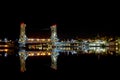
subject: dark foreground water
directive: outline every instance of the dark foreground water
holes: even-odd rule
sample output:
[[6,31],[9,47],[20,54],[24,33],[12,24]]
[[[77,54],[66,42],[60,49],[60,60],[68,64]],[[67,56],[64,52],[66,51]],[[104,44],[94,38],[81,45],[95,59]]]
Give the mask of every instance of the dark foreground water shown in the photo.
[[120,65],[119,67],[120,61],[120,56],[110,55],[102,55],[98,57],[98,56],[91,54],[78,54],[80,55],[75,54],[73,55],[59,55],[58,58],[58,62],[57,66],[58,68],[59,69],[55,70],[50,67],[51,63],[51,60],[50,56],[42,56],[32,57],[28,57],[26,61],[26,67],[27,71],[23,73],[20,72],[20,65],[19,56],[14,55],[10,55],[6,57],[2,56],[0,56],[0,80],[7,80],[5,79],[14,80],[61,80],[66,79],[66,80],[70,79],[74,80],[87,79],[96,79],[113,78],[119,77],[120,71]]

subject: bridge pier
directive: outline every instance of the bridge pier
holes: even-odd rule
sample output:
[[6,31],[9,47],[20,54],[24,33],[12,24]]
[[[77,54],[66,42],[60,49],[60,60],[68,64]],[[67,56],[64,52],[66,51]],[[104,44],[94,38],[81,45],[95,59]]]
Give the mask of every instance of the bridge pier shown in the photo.
[[59,53],[56,49],[55,47],[52,51],[51,58],[51,68],[57,70],[57,61]]
[[51,38],[52,46],[57,46],[56,43],[57,41],[58,43],[58,39],[59,40],[57,36],[57,32],[56,25],[53,25],[49,28],[51,28]]
[[57,70],[57,62],[58,54],[59,54],[56,49],[57,45],[56,46],[56,42],[58,42],[57,33],[56,25],[53,25],[49,28],[51,28],[51,36],[52,48],[51,61],[51,68],[52,68],[56,70]]
[[20,29],[20,37],[18,43],[19,43],[19,47],[25,47],[25,46],[27,39],[25,31],[26,24],[22,23],[21,22]]
[[20,58],[20,70],[21,72],[25,72],[26,70],[26,60],[28,56],[26,51],[24,50],[26,49],[20,49],[18,53]]
[[26,43],[27,39],[25,32],[25,30],[26,24],[22,23],[21,22],[20,29],[20,35],[19,42],[18,40],[20,51],[19,49],[18,55],[19,53],[20,63],[20,71],[22,72],[26,71],[26,66],[25,68],[26,63],[25,63],[28,56],[24,48],[25,48]]

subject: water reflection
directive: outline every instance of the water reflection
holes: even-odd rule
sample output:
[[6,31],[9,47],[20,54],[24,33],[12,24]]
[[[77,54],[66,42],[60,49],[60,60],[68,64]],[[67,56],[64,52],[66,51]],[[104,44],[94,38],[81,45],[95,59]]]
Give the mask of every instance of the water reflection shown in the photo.
[[[100,55],[113,55],[115,52],[115,55],[119,55],[120,53],[120,48],[118,47],[55,47],[50,50],[49,48],[48,50],[46,46],[44,49],[45,50],[40,50],[36,51],[38,50],[34,50],[30,51],[32,50],[27,50],[24,48],[19,48],[18,54],[20,59],[20,70],[21,72],[25,72],[26,70],[26,59],[29,57],[40,56],[44,56],[42,57],[46,56],[50,56],[51,58],[51,63],[50,67],[53,69],[57,70],[57,64],[58,56],[61,54],[68,54],[66,55],[72,54],[73,56],[73,54],[77,55],[84,54],[94,54],[98,56],[98,59],[100,59]],[[14,50],[8,49],[0,49],[0,53],[1,53],[0,55],[6,57],[12,53],[12,54],[15,53]]]
[[8,57],[6,56],[11,55],[15,54],[14,53],[14,49],[3,48],[1,49],[0,47],[0,56]]
[[59,54],[59,50],[56,49],[58,48],[54,48],[52,49],[51,60],[51,68],[55,69],[56,71],[57,69],[57,59]]
[[26,70],[26,61],[27,57],[36,56],[51,56],[51,68],[55,69],[56,71],[57,69],[57,59],[59,54],[59,50],[56,49],[58,48],[54,48],[50,51],[26,51],[25,48],[20,48],[19,52],[18,52],[20,59],[20,70],[21,72],[25,72]]
[[26,60],[28,56],[28,54],[27,54],[25,49],[24,48],[20,48],[19,52],[18,52],[20,60],[20,71],[22,72],[26,71]]

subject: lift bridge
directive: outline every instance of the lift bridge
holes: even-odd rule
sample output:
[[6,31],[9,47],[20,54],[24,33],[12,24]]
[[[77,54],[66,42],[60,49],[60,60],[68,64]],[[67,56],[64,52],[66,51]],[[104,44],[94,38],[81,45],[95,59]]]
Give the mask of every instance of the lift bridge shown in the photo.
[[52,51],[51,58],[52,62],[51,66],[53,69],[57,69],[56,66],[56,61],[58,53],[59,50],[56,50],[55,46],[56,47],[65,46],[76,42],[73,41],[69,42],[71,41],[65,42],[60,42],[57,36],[57,31],[56,27],[57,29],[56,25],[53,25],[49,28],[51,28],[51,34],[50,39],[33,39],[27,38],[25,31],[26,25],[27,24],[21,23],[20,28],[20,33],[19,42],[18,40],[20,52],[19,53],[21,66],[21,70],[22,72],[26,71],[25,64],[25,60],[27,59],[28,55],[29,52],[27,52],[23,49],[25,48],[27,43],[50,43],[52,47]]
[[56,25],[54,25],[50,27],[51,29],[51,35],[50,39],[37,39],[31,38],[27,38],[25,30],[26,26],[26,24],[22,23],[21,22],[20,29],[20,35],[18,43],[19,43],[19,47],[25,47],[25,44],[30,43],[49,43],[50,42],[54,47],[55,45],[55,44],[58,40],[56,30]]
[[[57,36],[57,26],[55,25],[53,25],[49,28],[51,28],[51,35],[49,39],[45,39],[33,38],[29,38],[26,36],[25,27],[26,29],[26,24],[22,23],[21,22],[20,29],[20,35],[18,43],[19,43],[19,47],[25,47],[26,44],[31,43],[49,43],[53,46],[66,46],[70,44],[81,44],[80,42],[70,41],[63,41],[65,42],[59,41],[59,40]],[[77,46],[78,46],[79,45],[77,45]]]

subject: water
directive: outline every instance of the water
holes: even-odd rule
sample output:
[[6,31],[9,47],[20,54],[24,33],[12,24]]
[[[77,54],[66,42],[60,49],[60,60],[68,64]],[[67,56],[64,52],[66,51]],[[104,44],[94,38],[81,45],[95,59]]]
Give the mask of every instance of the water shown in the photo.
[[[55,48],[50,51],[36,51],[30,50],[26,51],[25,49],[13,50],[11,50],[7,52],[1,52],[0,61],[0,68],[1,80],[4,80],[8,78],[9,75],[9,79],[20,80],[37,80],[41,79],[48,80],[60,80],[72,78],[77,79],[85,79],[89,77],[90,80],[92,78],[97,79],[94,77],[101,78],[107,77],[109,78],[114,76],[112,75],[120,75],[116,73],[120,71],[120,65],[119,67],[120,62],[120,58],[119,53],[115,52],[117,51],[104,50],[104,52],[98,51],[97,49],[93,50],[89,51],[91,50],[86,51],[85,49],[84,51],[72,50],[73,51],[67,50],[63,50]],[[23,59],[25,60],[25,64],[23,63],[22,67],[25,67],[26,71],[21,72],[21,65],[20,54],[21,52],[26,54],[27,53]],[[97,50],[97,53],[96,51]],[[51,59],[52,58],[54,59]]]

